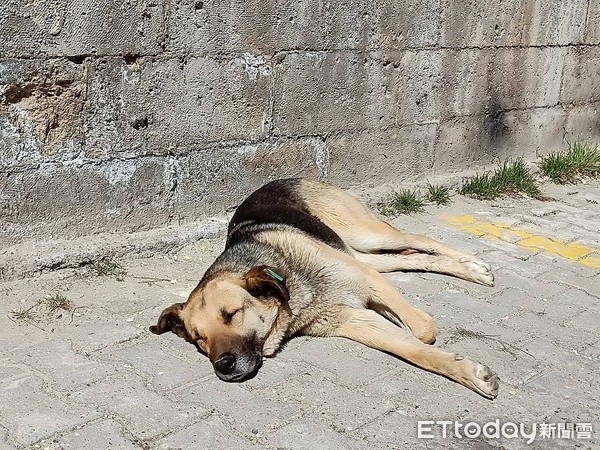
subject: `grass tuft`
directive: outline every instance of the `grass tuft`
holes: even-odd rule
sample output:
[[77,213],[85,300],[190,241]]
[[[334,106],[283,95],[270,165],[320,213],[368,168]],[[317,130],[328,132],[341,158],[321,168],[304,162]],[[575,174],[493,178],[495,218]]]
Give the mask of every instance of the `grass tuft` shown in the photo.
[[497,198],[500,194],[499,184],[495,181],[490,173],[485,173],[480,175],[478,174],[467,180],[459,190],[459,193],[463,195],[469,195],[481,200],[487,200]]
[[32,322],[36,321],[39,315],[37,310],[35,309],[38,304],[33,305],[28,308],[21,307],[17,309],[11,311],[10,316],[14,321]]
[[524,193],[534,198],[541,197],[542,193],[538,186],[534,176],[525,163],[523,159],[520,158],[512,161],[506,161],[500,170],[496,171],[495,176],[499,181],[503,194],[513,194]]
[[401,214],[406,214],[419,213],[423,211],[424,203],[415,191],[408,190],[404,190],[398,193],[397,192],[391,202],[379,205],[379,211],[386,216],[393,216]]
[[506,161],[500,168],[496,169],[494,173],[489,172],[475,176],[466,181],[459,191],[460,194],[467,195],[483,200],[487,200],[494,199],[502,195],[512,195],[523,193],[535,198],[540,198],[542,194],[537,184],[533,175],[526,165],[522,158]]
[[98,260],[93,260],[90,264],[92,271],[98,276],[116,276],[117,280],[121,281],[126,272],[117,262],[110,258],[105,258]]
[[439,185],[433,185],[428,182],[428,193],[426,197],[427,200],[438,205],[446,205],[450,203],[450,195],[449,190],[447,187]]
[[593,147],[588,143],[584,141],[578,141],[570,145],[566,151],[554,152],[542,157],[540,164],[541,172],[555,182],[560,184],[575,183],[580,180],[582,176],[597,177],[600,175],[600,152],[597,145]]
[[43,301],[50,314],[51,314],[57,311],[62,310],[68,311],[72,310],[73,306],[72,302],[66,297],[59,293],[55,293],[57,294],[51,295],[46,297]]
[[11,311],[9,318],[15,322],[23,322],[47,332],[41,325],[55,319],[63,318],[63,311],[70,312],[72,322],[75,310],[79,308],[74,308],[72,302],[65,296],[59,293],[48,295],[44,298],[37,301],[29,307],[21,307]]

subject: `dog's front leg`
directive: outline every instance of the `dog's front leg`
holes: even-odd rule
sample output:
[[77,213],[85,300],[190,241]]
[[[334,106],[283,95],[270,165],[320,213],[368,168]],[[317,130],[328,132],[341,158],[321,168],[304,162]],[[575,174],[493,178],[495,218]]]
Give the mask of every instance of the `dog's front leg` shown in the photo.
[[410,304],[398,290],[385,277],[374,271],[369,270],[365,271],[370,289],[370,297],[367,306],[390,319],[395,321],[386,314],[387,310],[400,321],[403,326],[407,327],[414,336],[422,342],[427,344],[431,344],[435,341],[437,334],[437,328],[434,320],[429,314]]
[[492,399],[497,396],[498,386],[497,376],[485,365],[472,361],[456,354],[442,351],[437,348],[424,344],[409,333],[381,316],[374,311],[351,308],[345,308],[341,313],[339,324],[334,334],[338,336],[348,338],[374,348],[391,353],[422,368],[445,376],[463,385],[487,398]]

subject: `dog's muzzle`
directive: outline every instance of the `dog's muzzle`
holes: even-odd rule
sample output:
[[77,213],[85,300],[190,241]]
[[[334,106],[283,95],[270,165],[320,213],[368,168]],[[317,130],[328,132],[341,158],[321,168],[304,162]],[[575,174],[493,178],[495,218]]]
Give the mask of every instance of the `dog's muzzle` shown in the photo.
[[256,374],[262,363],[262,358],[260,354],[253,354],[235,355],[231,353],[223,353],[214,361],[213,366],[216,374],[222,381],[236,382],[243,381],[252,377]]

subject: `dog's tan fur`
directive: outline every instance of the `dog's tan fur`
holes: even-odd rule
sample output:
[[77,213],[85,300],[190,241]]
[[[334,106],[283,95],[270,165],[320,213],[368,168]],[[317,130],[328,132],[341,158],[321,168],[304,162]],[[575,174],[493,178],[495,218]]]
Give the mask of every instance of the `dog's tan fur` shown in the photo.
[[[489,264],[423,236],[402,233],[369,212],[359,200],[335,186],[308,180],[295,180],[290,191],[300,200],[308,213],[337,234],[346,247],[338,248],[301,229],[283,224],[250,228],[253,247],[266,264],[248,267],[235,263],[248,255],[231,248],[211,267],[198,287],[191,293],[187,302],[166,308],[152,332],[173,331],[196,345],[209,356],[216,368],[223,366],[222,355],[235,355],[235,367],[240,379],[258,369],[257,357],[274,355],[284,340],[298,334],[317,336],[341,336],[393,354],[429,371],[438,373],[458,382],[488,398],[496,398],[498,386],[497,377],[488,367],[453,353],[445,352],[430,345],[435,341],[437,331],[435,323],[427,313],[411,305],[380,272],[411,270],[441,272],[486,285],[494,284]],[[281,274],[285,281],[271,277],[266,267]],[[243,222],[230,228],[230,234],[247,223]],[[215,370],[224,379],[229,379]]]

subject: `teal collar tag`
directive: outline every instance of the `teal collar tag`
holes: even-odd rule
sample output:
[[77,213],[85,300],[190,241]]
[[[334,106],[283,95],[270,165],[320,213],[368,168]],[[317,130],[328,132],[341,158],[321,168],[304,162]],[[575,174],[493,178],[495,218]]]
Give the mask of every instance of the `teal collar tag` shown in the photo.
[[282,282],[284,281],[284,278],[271,269],[267,268],[266,270],[265,268],[265,273],[279,281]]

